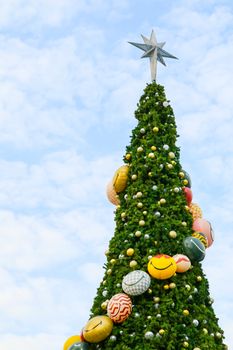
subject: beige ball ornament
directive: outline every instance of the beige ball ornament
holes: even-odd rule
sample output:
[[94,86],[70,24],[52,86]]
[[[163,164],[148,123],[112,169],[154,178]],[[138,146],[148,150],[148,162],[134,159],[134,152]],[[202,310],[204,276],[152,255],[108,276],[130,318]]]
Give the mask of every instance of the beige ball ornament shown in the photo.
[[107,196],[109,201],[113,204],[115,205],[119,205],[120,203],[120,201],[113,185],[113,183],[114,182],[110,181],[107,186],[106,191]]
[[111,333],[112,332],[113,324],[112,320],[107,316],[95,316],[89,320],[83,329],[83,336],[86,341],[92,343],[98,343],[102,341],[108,337]]
[[189,270],[191,266],[191,262],[189,258],[185,255],[181,254],[177,254],[173,256],[173,257],[176,263],[177,267],[177,268],[176,272],[181,273],[183,273]]
[[112,181],[113,183],[114,188],[116,192],[116,193],[120,193],[124,191],[127,185],[128,178],[129,166],[127,165],[123,165],[116,171]]

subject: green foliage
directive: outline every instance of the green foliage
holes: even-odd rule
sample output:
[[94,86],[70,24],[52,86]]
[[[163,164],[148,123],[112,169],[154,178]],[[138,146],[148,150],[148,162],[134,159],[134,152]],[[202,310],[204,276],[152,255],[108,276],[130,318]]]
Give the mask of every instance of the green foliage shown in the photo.
[[[129,165],[129,177],[127,187],[124,192],[120,194],[120,206],[116,209],[115,216],[116,226],[114,235],[110,242],[103,281],[100,286],[93,304],[91,316],[106,314],[106,310],[102,309],[101,304],[116,294],[122,292],[121,282],[124,276],[134,269],[140,269],[147,272],[148,257],[163,253],[172,256],[179,253],[184,253],[182,243],[184,238],[192,234],[192,216],[188,210],[186,200],[182,190],[184,186],[180,161],[180,151],[176,144],[177,135],[175,119],[172,108],[167,102],[163,87],[153,82],[147,86],[138,104],[135,116],[138,120],[138,124],[132,132],[131,143],[126,149],[126,153],[131,155],[130,159],[124,155],[124,162]],[[91,349],[114,350],[176,350],[189,349],[214,350],[227,349],[223,343],[222,331],[219,326],[211,304],[209,293],[208,282],[202,270],[200,263],[194,263],[191,269],[185,273],[175,275],[168,280],[162,280],[152,279],[150,290],[139,296],[131,297],[134,306],[132,313],[126,321],[121,324],[114,324],[112,335],[117,336],[115,341],[110,337],[101,343],[89,345]],[[146,339],[145,334],[148,330],[154,333],[153,339]],[[127,256],[126,252],[128,248],[134,248],[134,256]],[[169,231],[176,231],[177,237],[172,239],[169,235]],[[129,265],[132,260],[137,261],[137,266],[132,269]],[[145,225],[140,227],[139,221],[144,219]],[[190,312],[186,317],[183,313],[184,309]],[[141,231],[141,236],[135,236],[136,231]],[[175,283],[175,288],[169,288],[170,283]],[[136,179],[132,180],[132,175],[137,175]],[[142,193],[141,197],[137,196],[138,191]],[[165,199],[165,203],[161,203],[160,199]],[[168,284],[168,289],[163,288]],[[163,329],[165,334],[160,334]],[[138,202],[142,203],[139,208]]]

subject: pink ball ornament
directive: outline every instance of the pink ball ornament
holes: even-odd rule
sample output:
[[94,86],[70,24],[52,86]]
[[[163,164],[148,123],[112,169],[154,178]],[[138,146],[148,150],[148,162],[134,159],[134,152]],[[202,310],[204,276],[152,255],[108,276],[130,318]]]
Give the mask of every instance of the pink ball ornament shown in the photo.
[[183,191],[185,195],[188,206],[189,205],[191,204],[193,196],[192,194],[192,190],[188,187],[183,187]]
[[111,320],[116,323],[121,323],[125,321],[128,318],[132,311],[132,302],[130,298],[127,294],[121,293],[120,293],[113,296],[108,303],[107,312],[108,315]]
[[189,258],[185,255],[181,254],[177,254],[173,256],[174,261],[175,260],[177,267],[177,268],[176,272],[181,273],[183,273],[189,270],[191,266],[191,262]]
[[210,247],[212,244],[214,240],[214,232],[211,225],[207,220],[200,218],[198,219],[196,219],[193,224],[193,229],[194,231],[198,231],[204,233],[205,236],[207,241],[207,247]]

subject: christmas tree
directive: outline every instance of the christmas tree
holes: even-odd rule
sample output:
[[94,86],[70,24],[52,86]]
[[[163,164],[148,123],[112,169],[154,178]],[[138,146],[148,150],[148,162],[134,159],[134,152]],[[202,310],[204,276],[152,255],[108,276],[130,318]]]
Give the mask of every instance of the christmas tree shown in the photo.
[[165,95],[164,87],[155,82],[157,61],[165,64],[163,57],[177,58],[163,50],[164,43],[157,43],[153,30],[150,39],[143,36],[144,44],[130,43],[146,52],[142,57],[150,58],[152,82],[147,85],[134,113],[138,123],[132,132],[131,141],[124,156],[124,164],[116,172],[107,189],[108,198],[116,206],[115,217],[116,224],[115,233],[110,242],[106,255],[105,273],[94,302],[89,320],[82,330],[81,336],[75,336],[68,339],[64,346],[64,350],[90,349],[113,350],[186,350],[222,350],[228,348],[223,342],[223,332],[218,325],[218,320],[215,315],[209,293],[208,281],[202,270],[201,263],[213,241],[213,231],[210,223],[202,217],[202,212],[198,205],[192,202],[191,179],[180,163],[180,151],[176,144],[178,135],[173,110]]

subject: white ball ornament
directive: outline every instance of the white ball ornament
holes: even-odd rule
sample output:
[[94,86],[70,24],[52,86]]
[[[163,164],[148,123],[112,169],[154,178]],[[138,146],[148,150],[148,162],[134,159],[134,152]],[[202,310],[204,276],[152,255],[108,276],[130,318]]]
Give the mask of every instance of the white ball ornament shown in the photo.
[[175,187],[174,190],[175,193],[177,193],[181,190],[177,187]]
[[166,143],[163,147],[164,150],[168,150],[169,148],[169,147]]
[[163,104],[164,107],[168,107],[169,106],[169,102],[168,101],[164,101]]
[[107,289],[106,291],[105,289],[102,293],[103,296],[106,297],[108,293]]
[[129,265],[130,265],[131,268],[133,268],[137,266],[137,261],[133,260],[132,260]]
[[174,152],[169,152],[169,154],[168,154],[171,159],[174,159],[175,157],[175,156]]
[[154,337],[154,333],[150,331],[147,331],[145,334],[145,338],[148,339],[152,339]]
[[143,152],[143,146],[142,148],[141,146],[137,148],[137,152],[139,153]]
[[195,319],[193,320],[193,324],[196,328],[199,324],[199,321]]
[[143,128],[141,128],[140,131],[141,134],[144,134],[145,133],[145,129]]
[[158,211],[153,214],[157,217],[160,217],[161,215],[162,214]]
[[117,338],[116,337],[115,335],[111,335],[110,338],[110,340],[115,342]]
[[152,189],[155,191],[159,188],[155,185],[153,185]]
[[149,239],[150,238],[149,234],[145,234],[144,237],[145,239]]
[[129,295],[135,296],[140,295],[146,292],[150,286],[151,282],[151,279],[149,275],[145,272],[141,270],[136,270],[127,274],[123,279],[122,284],[122,288],[125,293]]

